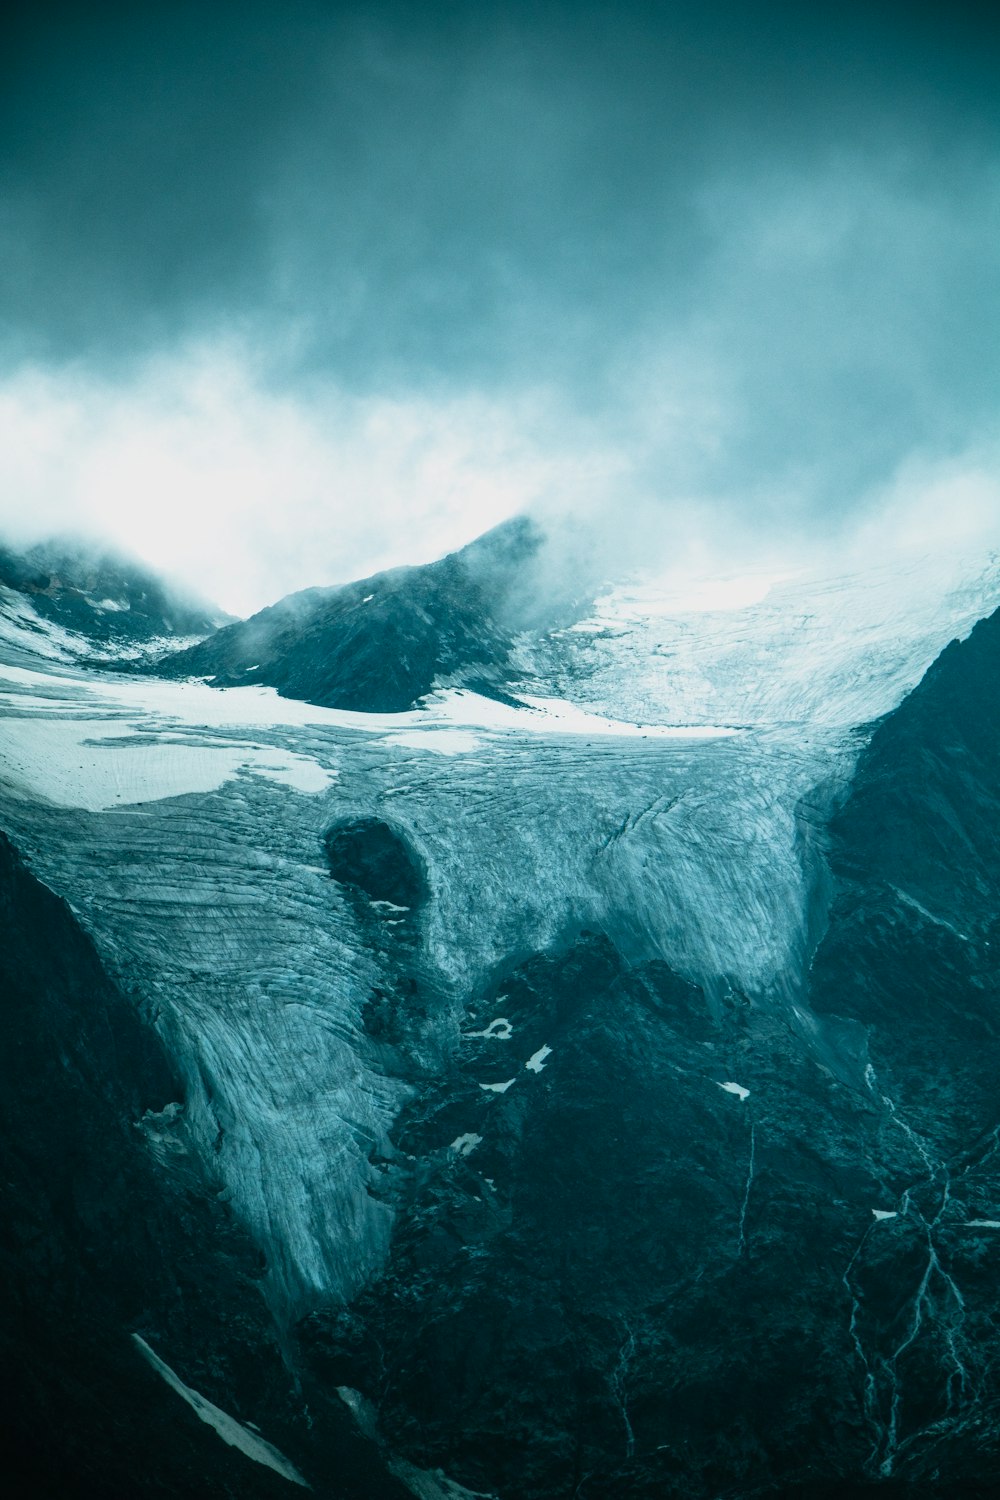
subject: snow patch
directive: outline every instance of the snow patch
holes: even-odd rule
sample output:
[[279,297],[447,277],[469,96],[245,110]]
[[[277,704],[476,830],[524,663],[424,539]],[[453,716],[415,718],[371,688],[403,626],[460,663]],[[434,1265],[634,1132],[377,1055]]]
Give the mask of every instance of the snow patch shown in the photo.
[[969,936],[958,929],[948,920],[933,913],[914,897],[897,886],[891,886],[895,893],[905,905],[916,911],[932,923],[951,932],[963,942],[970,942]]
[[508,1090],[517,1079],[513,1078],[499,1083],[480,1083],[479,1086],[482,1090],[502,1094]]
[[93,649],[85,637],[65,629],[43,618],[21,594],[4,586],[0,586],[0,641],[19,650],[54,662],[69,663],[76,657],[92,653]]
[[876,1221],[882,1221],[894,1219],[897,1215],[897,1211],[892,1211],[873,1209],[871,1211],[873,1216]]
[[374,1442],[378,1441],[377,1413],[373,1404],[356,1389],[344,1385],[336,1387],[336,1393],[350,1411],[362,1433]]
[[387,736],[384,743],[402,748],[448,755],[466,754],[482,748],[482,740],[467,730],[429,727],[425,729],[414,729]]
[[563,698],[534,696],[520,693],[518,705],[499,702],[465,689],[456,689],[431,696],[425,700],[427,713],[435,711],[458,723],[465,723],[479,728],[535,734],[552,734],[593,737],[695,739],[727,738],[739,734],[740,730],[731,726],[710,724],[670,725],[652,722],[632,722],[589,710]]
[[482,1135],[469,1132],[456,1138],[451,1144],[448,1149],[455,1152],[460,1156],[468,1156],[482,1141]]
[[1000,1220],[984,1219],[976,1219],[967,1222],[966,1227],[971,1227],[995,1229],[1000,1229]]
[[408,1461],[401,1459],[394,1459],[389,1462],[388,1468],[418,1500],[494,1500],[493,1496],[484,1492],[474,1492],[452,1480],[440,1469],[432,1471],[422,1470]]
[[545,1065],[545,1061],[551,1054],[553,1049],[547,1045],[543,1045],[525,1062],[525,1068],[537,1074],[541,1072]]
[[56,718],[49,711],[44,718],[8,718],[0,722],[0,752],[6,777],[34,796],[50,803],[96,812],[138,803],[216,790],[242,772],[258,775],[306,795],[326,791],[336,776],[309,757],[274,747],[231,742],[199,743],[176,738],[151,744],[140,740],[138,728],[116,719]]
[[[496,1500],[492,1494],[472,1491],[452,1480],[440,1469],[430,1471],[421,1469],[405,1460],[387,1454],[385,1467],[419,1500]],[[378,1415],[373,1403],[353,1388],[341,1386],[336,1388],[339,1397],[351,1412],[360,1431],[371,1441],[381,1447],[382,1443],[378,1425]]]
[[487,1027],[478,1031],[463,1032],[463,1036],[467,1039],[482,1038],[500,1040],[509,1040],[513,1034],[513,1026],[507,1018],[501,1016],[491,1021]]
[[750,1091],[736,1082],[728,1081],[726,1082],[718,1083],[717,1086],[724,1091],[738,1097],[742,1102],[749,1097]]
[[272,751],[263,747],[252,749],[252,758],[245,768],[252,772],[307,795],[315,795],[328,789],[337,776],[336,772],[323,767],[309,757],[290,752]]
[[253,1460],[269,1468],[291,1482],[305,1488],[312,1488],[290,1462],[271,1444],[251,1431],[184,1383],[138,1334],[132,1334],[133,1341],[145,1359],[164,1380],[195,1412],[202,1421],[211,1426],[228,1445],[233,1446]]

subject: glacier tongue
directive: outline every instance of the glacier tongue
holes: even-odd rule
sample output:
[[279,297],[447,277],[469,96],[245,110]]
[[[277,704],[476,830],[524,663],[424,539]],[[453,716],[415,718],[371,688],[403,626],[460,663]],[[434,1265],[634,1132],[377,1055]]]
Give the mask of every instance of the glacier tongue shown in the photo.
[[[814,831],[854,764],[857,725],[892,707],[944,645],[998,602],[1000,578],[993,565],[932,598],[919,569],[902,582],[885,571],[833,584],[782,585],[759,600],[681,620],[644,598],[608,596],[591,629],[558,634],[533,652],[548,688],[523,709],[498,707],[469,693],[445,695],[406,715],[350,714],[278,699],[272,692],[102,675],[44,662],[0,668],[0,735],[5,823],[41,878],[75,907],[116,978],[153,1016],[186,1077],[186,1127],[269,1259],[271,1292],[279,1305],[350,1294],[382,1265],[392,1224],[391,1125],[404,1100],[461,1043],[465,1005],[509,954],[542,949],[588,927],[609,932],[627,957],[657,956],[716,996],[728,987],[794,1003],[813,940],[821,863]],[[331,880],[322,838],[334,823],[382,819],[427,874],[427,899],[417,913]],[[363,1020],[372,996],[392,990],[412,998],[398,1037],[372,1037]],[[584,705],[577,716],[545,699]]]

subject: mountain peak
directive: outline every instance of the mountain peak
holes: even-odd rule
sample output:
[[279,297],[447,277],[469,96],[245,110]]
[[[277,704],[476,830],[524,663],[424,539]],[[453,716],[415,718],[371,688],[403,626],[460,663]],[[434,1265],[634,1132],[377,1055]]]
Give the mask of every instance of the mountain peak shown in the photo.
[[159,670],[169,676],[205,675],[217,686],[271,685],[283,694],[327,707],[380,712],[405,711],[440,685],[468,686],[501,698],[515,674],[510,660],[516,633],[552,610],[538,589],[536,570],[545,536],[528,517],[516,517],[433,563],[418,567],[400,567],[340,586],[305,589],[183,651],[161,660]]

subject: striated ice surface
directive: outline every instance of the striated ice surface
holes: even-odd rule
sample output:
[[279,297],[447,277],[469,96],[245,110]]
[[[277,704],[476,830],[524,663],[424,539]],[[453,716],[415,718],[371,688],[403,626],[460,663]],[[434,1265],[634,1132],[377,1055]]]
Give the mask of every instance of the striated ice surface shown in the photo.
[[[810,1046],[821,1030],[803,1007],[801,983],[823,911],[819,832],[864,738],[857,729],[894,706],[946,643],[1000,603],[1000,575],[994,561],[943,578],[941,560],[833,581],[787,580],[729,592],[729,606],[676,613],[676,600],[648,585],[607,595],[593,620],[535,646],[523,706],[502,705],[466,692],[443,692],[409,714],[363,715],[288,701],[261,687],[216,690],[202,683],[102,674],[0,640],[0,795],[3,824],[44,882],[69,901],[121,985],[149,1015],[176,1059],[185,1081],[183,1140],[200,1153],[268,1258],[271,1295],[280,1306],[350,1295],[384,1263],[394,1211],[380,1169],[394,1158],[392,1123],[415,1087],[466,1042],[469,1000],[505,960],[573,937],[582,927],[608,932],[628,957],[659,957],[706,990],[710,1005],[732,987],[782,1005]],[[427,876],[428,895],[419,915],[360,900],[329,877],[322,838],[333,823],[376,817],[409,843]],[[381,1052],[364,1030],[365,1005],[410,972],[434,1002],[395,1048]],[[501,1054],[511,1026],[501,1016],[479,1031],[480,1043]],[[500,1093],[516,1080],[480,1085]]]
[[542,649],[525,653],[529,662],[557,687],[571,684],[574,701],[628,718],[664,723],[836,727],[867,722],[891,710],[916,683],[942,647],[996,607],[1000,592],[1000,559],[995,555],[970,557],[960,551],[941,551],[932,555],[898,555],[841,578],[807,574],[712,581],[678,590],[644,578],[610,589],[600,598],[591,618],[550,637]]

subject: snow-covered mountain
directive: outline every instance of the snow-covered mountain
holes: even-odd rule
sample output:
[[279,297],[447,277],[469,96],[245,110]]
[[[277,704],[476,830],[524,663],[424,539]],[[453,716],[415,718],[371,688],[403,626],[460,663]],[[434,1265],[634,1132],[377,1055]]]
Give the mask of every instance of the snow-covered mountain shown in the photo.
[[0,638],[9,657],[20,651],[58,661],[79,658],[110,661],[127,661],[157,655],[204,637],[229,621],[224,613],[161,580],[137,562],[79,539],[64,538],[19,549],[0,545]]
[[[115,1347],[108,1390],[132,1364],[148,1372],[153,1449],[163,1411],[190,1411],[241,1455],[203,1493],[267,1493],[304,1479],[320,1494],[529,1497],[760,1494],[941,1493],[979,1482],[997,1440],[987,1266],[999,1217],[992,1092],[994,890],[1000,892],[1000,783],[992,734],[1000,651],[993,612],[1000,603],[997,560],[940,556],[846,576],[716,581],[679,598],[649,578],[539,604],[536,535],[518,528],[449,561],[280,604],[164,665],[169,678],[0,648],[2,825],[15,850],[9,881],[44,886],[56,903],[19,941],[44,947],[48,923],[74,930],[108,990],[106,1030],[130,1026],[157,1052],[156,1085],[113,1106],[146,1202],[192,1191],[209,1206],[200,1228],[165,1217],[167,1245],[205,1242],[222,1309],[247,1297],[251,1324],[220,1342],[201,1303],[186,1321],[158,1295],[103,1307],[100,1340]],[[278,1352],[263,1386],[244,1375],[269,1326]],[[253,1286],[219,1243],[230,1233],[260,1263]],[[144,1495],[133,1440],[108,1452]],[[79,1049],[90,1067],[95,1043],[81,1020]],[[114,1041],[91,1068],[116,1070]]]

